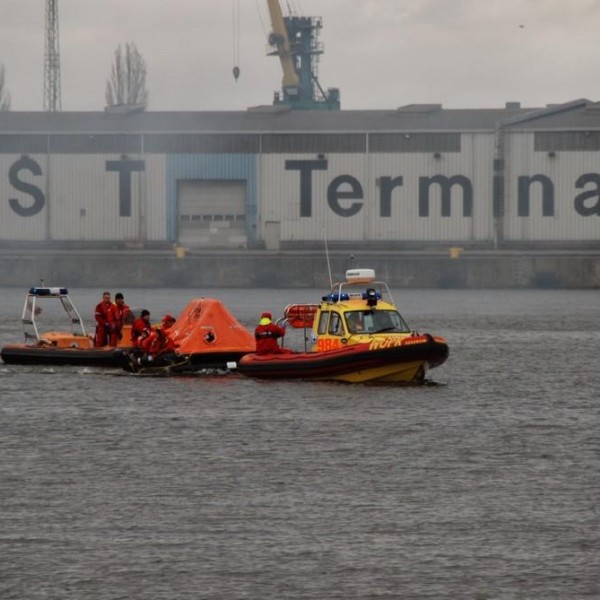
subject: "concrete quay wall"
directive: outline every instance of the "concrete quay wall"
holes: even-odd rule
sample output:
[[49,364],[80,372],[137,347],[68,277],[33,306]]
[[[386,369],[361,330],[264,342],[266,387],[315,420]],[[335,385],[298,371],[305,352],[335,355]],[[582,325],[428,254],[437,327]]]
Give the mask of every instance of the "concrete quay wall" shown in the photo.
[[[38,250],[32,251],[0,251],[0,286],[26,286],[39,285],[41,279],[48,285],[62,285],[74,287],[155,287],[210,288],[237,287],[296,288],[301,287],[327,289],[329,285],[327,257],[323,252],[309,251],[272,252],[266,251],[215,251],[189,252],[134,250],[74,251]],[[329,262],[334,281],[342,280],[346,268],[374,268],[379,278],[387,281],[394,288],[464,288],[468,289],[503,288],[556,288],[589,289],[600,288],[600,252],[557,251],[553,252],[469,251],[457,252],[364,252],[352,256],[346,252],[329,253]]]

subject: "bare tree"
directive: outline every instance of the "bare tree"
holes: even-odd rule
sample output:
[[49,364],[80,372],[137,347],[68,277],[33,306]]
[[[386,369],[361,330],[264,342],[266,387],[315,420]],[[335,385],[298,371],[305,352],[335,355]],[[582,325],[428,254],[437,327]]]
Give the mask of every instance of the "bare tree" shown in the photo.
[[128,105],[141,105],[145,107],[148,101],[148,92],[146,86],[146,64],[144,59],[133,42],[126,43],[124,53],[120,44],[115,51],[113,64],[110,78],[107,82],[106,91],[106,100],[107,106]]
[[4,64],[0,64],[0,111],[9,111],[11,107],[11,96],[9,92],[5,87],[5,71]]

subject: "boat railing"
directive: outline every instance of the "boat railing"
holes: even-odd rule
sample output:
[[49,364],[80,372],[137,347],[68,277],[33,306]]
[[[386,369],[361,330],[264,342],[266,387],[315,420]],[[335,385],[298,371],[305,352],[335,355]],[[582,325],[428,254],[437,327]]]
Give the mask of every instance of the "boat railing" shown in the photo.
[[67,288],[59,287],[35,287],[30,289],[26,295],[21,318],[24,331],[25,340],[35,340],[40,341],[41,337],[39,331],[36,317],[42,312],[41,307],[37,304],[43,299],[47,299],[60,300],[62,307],[67,314],[71,325],[71,332],[75,335],[86,336],[85,326],[81,317],[77,309],[69,297]]

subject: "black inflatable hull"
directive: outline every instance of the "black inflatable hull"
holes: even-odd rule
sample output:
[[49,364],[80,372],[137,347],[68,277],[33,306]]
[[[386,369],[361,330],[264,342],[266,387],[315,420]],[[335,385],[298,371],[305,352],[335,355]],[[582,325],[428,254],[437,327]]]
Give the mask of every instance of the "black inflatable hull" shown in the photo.
[[224,352],[196,353],[189,355],[182,355],[171,353],[160,355],[151,360],[143,353],[138,350],[123,350],[121,353],[120,364],[125,371],[136,373],[164,368],[168,368],[170,373],[174,374],[181,373],[191,373],[206,370],[228,370],[232,363],[236,363],[247,353],[230,351]]
[[[24,365],[57,366],[79,366],[117,368],[123,368],[128,371],[132,370],[129,355],[139,356],[140,352],[134,349],[120,348],[92,348],[88,349],[40,347],[14,344],[3,348],[0,355],[5,364]],[[215,369],[226,370],[230,363],[236,363],[247,353],[228,351],[226,352],[195,353],[186,357],[187,362],[180,369],[188,371],[196,371],[206,369]]]
[[72,348],[37,347],[21,345],[3,347],[0,356],[5,364],[30,365],[65,366],[113,367],[121,367],[122,355],[122,350],[113,348],[92,348],[88,349]]

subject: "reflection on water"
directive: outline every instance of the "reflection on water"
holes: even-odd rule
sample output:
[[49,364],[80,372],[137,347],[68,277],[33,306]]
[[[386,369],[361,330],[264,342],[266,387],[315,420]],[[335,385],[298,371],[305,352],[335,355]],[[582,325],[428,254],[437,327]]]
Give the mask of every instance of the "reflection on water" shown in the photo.
[[[141,378],[115,371],[75,368],[0,367],[0,597],[4,599],[235,598],[535,598],[554,599],[599,597],[600,539],[599,529],[600,455],[597,358],[600,339],[600,301],[593,291],[409,291],[394,292],[400,311],[413,328],[446,336],[451,350],[449,362],[429,375],[442,386],[403,388],[304,382],[260,382],[237,375],[175,378]],[[264,309],[279,315],[288,302],[315,302],[321,290],[204,290],[195,294],[218,297],[250,328]],[[181,310],[194,293],[189,290],[131,290],[123,290],[129,305],[148,307],[155,317]],[[0,289],[0,343],[19,341],[23,290]],[[72,290],[73,298],[89,326],[102,290]]]

